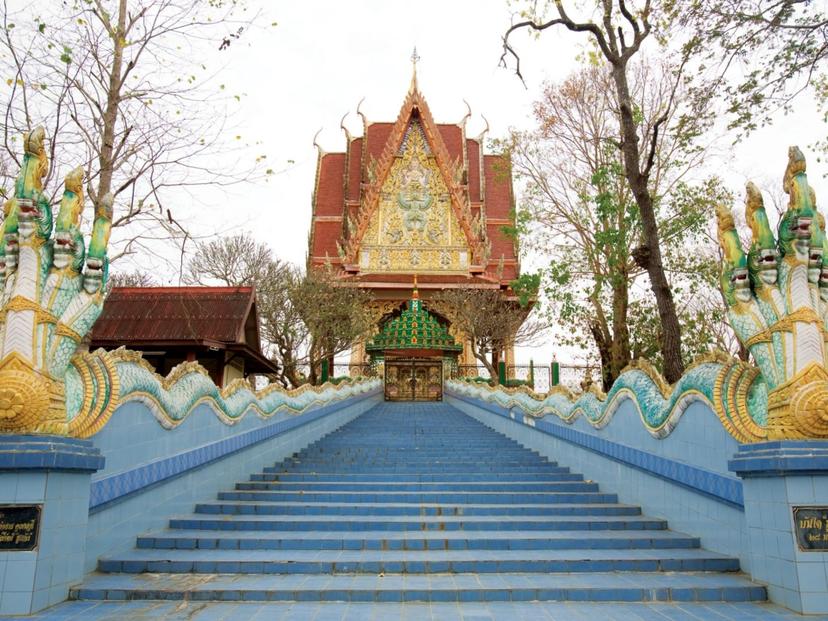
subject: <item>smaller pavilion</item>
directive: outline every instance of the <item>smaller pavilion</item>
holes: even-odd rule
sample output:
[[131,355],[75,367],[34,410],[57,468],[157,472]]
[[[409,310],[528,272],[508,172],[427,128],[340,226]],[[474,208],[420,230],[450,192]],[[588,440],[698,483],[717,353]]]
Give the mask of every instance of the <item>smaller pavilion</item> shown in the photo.
[[167,375],[174,366],[186,361],[196,361],[206,369],[215,384],[222,388],[234,380],[257,374],[265,375],[278,372],[278,367],[261,352],[255,291],[253,287],[114,287],[109,294],[103,312],[92,330],[90,348],[116,349],[123,346],[141,353],[160,375]]

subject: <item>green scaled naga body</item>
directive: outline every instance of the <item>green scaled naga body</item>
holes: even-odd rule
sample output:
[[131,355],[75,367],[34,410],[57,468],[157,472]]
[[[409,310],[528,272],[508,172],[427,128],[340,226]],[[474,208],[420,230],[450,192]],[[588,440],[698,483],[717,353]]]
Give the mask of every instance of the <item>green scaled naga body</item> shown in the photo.
[[727,208],[717,208],[719,239],[723,254],[721,287],[729,307],[729,320],[742,344],[749,350],[760,371],[755,383],[762,383],[767,391],[767,415],[766,432],[769,439],[816,437],[828,438],[828,374],[826,348],[828,317],[828,271],[824,265],[826,245],[823,217],[817,212],[814,193],[807,182],[805,157],[797,147],[791,147],[783,186],[789,197],[788,208],[779,223],[775,241],[758,190],[752,183],[747,188],[746,219],[752,231],[752,242],[747,255],[742,249],[732,216]]
[[22,169],[15,186],[15,196],[7,204],[0,254],[3,284],[0,317],[0,432],[77,435],[99,418],[111,412],[117,399],[118,382],[114,363],[102,352],[77,354],[78,346],[102,311],[107,267],[106,251],[112,215],[111,198],[103,201],[97,210],[89,253],[85,251],[80,225],[83,208],[83,171],[79,168],[71,171],[67,177],[54,232],[51,206],[43,191],[42,181],[48,170],[43,130],[39,128],[24,138],[25,151]]

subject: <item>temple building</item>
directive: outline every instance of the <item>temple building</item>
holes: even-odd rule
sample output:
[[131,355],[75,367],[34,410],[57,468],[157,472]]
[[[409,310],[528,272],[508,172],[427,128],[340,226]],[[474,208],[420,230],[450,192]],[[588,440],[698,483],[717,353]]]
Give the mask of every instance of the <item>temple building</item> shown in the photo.
[[[470,112],[458,123],[436,123],[417,84],[416,67],[409,88],[395,122],[371,122],[356,108],[363,123],[362,136],[354,136],[343,126],[346,142],[344,152],[328,152],[319,148],[308,256],[308,268],[331,266],[342,280],[371,291],[372,334],[352,347],[351,363],[384,361],[387,379],[394,365],[404,365],[405,384],[424,384],[409,379],[421,370],[425,377],[434,377],[428,363],[440,367],[440,381],[450,365],[477,365],[467,337],[455,325],[450,312],[434,299],[443,289],[498,289],[508,300],[517,300],[508,284],[520,275],[517,242],[502,230],[514,226],[514,197],[508,156],[484,153],[484,132],[472,138],[465,133]],[[412,317],[416,314],[414,333],[426,323],[433,327],[425,334],[430,343],[410,343]],[[511,365],[513,361],[512,346],[493,355]],[[441,329],[446,335],[433,340]],[[408,329],[400,327],[408,320]]]

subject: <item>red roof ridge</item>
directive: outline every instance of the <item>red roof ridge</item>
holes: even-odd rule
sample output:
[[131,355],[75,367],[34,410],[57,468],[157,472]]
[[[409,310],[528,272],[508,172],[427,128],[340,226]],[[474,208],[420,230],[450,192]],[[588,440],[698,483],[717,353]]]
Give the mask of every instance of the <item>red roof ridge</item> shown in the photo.
[[135,287],[124,287],[116,286],[112,288],[112,292],[116,291],[120,293],[124,293],[128,294],[139,293],[145,294],[150,293],[189,293],[193,292],[206,293],[251,293],[255,290],[253,286],[157,286]]

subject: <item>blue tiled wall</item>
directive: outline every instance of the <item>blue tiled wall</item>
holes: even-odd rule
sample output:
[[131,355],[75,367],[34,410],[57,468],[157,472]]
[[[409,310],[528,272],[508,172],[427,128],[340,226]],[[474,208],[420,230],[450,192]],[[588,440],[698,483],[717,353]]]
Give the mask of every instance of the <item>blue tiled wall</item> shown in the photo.
[[750,562],[741,481],[728,471],[727,462],[736,452],[738,444],[724,429],[713,412],[700,403],[691,404],[672,433],[666,439],[656,439],[647,432],[633,403],[624,401],[608,425],[597,430],[581,417],[570,425],[553,416],[536,419],[525,417],[518,409],[511,412],[489,403],[453,395],[448,391],[446,397],[447,402],[500,432],[601,484],[603,489],[618,493],[621,502],[640,505],[647,514],[668,519],[672,529],[700,537],[704,548],[739,557],[744,570],[750,571]]
[[811,614],[828,614],[828,553],[800,551],[794,537],[792,506],[825,506],[828,501],[828,476],[800,476],[751,478],[745,481],[747,526],[751,549],[753,573],[756,578],[767,584],[769,596],[772,600],[794,610]]
[[78,558],[82,554],[83,536],[89,492],[89,473],[35,470],[20,472],[6,471],[0,472],[0,499],[7,504],[43,504],[37,551],[0,552],[0,615],[13,614],[26,614],[53,605],[66,599],[69,587],[80,581],[83,576]]
[[382,399],[379,391],[318,408],[312,408],[300,415],[280,414],[266,420],[250,413],[233,426],[224,424],[207,405],[198,406],[180,426],[171,430],[164,429],[145,406],[138,402],[129,402],[117,410],[109,423],[93,440],[106,458],[106,467],[93,477],[86,551],[86,569],[92,571],[99,556],[133,547],[137,533],[163,527],[170,515],[191,512],[196,501],[212,499],[218,491],[297,451],[370,409]]

